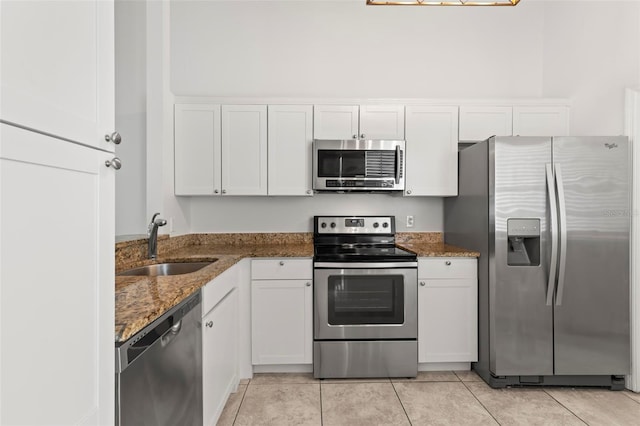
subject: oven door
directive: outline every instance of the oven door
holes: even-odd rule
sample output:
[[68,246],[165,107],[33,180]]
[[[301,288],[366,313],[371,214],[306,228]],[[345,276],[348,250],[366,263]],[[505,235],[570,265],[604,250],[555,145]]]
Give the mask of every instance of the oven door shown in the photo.
[[390,339],[417,339],[417,268],[403,267],[400,262],[396,268],[384,263],[359,264],[343,263],[331,268],[331,264],[323,263],[327,268],[314,267],[314,339],[319,340]]

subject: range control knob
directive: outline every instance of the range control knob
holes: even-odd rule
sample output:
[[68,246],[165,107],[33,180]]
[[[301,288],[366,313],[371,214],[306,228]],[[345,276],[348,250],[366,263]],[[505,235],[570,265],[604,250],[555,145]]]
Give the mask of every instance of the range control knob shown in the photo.
[[379,227],[379,223],[377,222],[376,221],[373,225],[374,228],[378,228]]
[[336,223],[334,222],[333,222],[330,224],[331,228],[335,228],[336,227]]
[[383,228],[388,228],[389,224],[386,222],[385,222],[382,224]]
[[324,222],[321,223],[321,228],[326,228],[327,226],[328,225]]

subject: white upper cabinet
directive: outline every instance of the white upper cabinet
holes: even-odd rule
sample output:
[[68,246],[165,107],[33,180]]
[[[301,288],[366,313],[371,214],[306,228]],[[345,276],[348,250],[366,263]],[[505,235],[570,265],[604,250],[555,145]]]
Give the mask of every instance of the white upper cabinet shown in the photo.
[[114,151],[114,144],[105,140],[105,135],[114,132],[114,24],[113,0],[94,0],[90,1],[41,1],[2,1],[0,7],[0,37],[2,41],[0,79],[0,120],[110,151]]
[[175,104],[175,195],[210,195],[219,194],[221,189],[221,114],[219,105],[197,104]]
[[313,107],[309,105],[269,105],[268,110],[268,195],[313,195],[311,180],[313,125]]
[[485,106],[460,106],[460,114],[459,141],[481,141],[493,136],[512,136],[512,106],[501,107]]
[[229,195],[267,195],[267,105],[222,105],[222,193]]
[[313,138],[318,139],[387,139],[400,140],[404,139],[404,105],[348,105],[314,105],[314,131]]
[[520,136],[563,136],[570,135],[569,122],[569,107],[565,106],[513,106],[513,135]]
[[313,137],[316,139],[352,139],[357,138],[359,127],[358,106],[328,105],[314,105],[314,124]]
[[457,178],[458,164],[457,160],[458,146],[458,107],[430,106],[406,106],[406,186],[405,195],[412,196],[452,196],[457,195]]
[[401,140],[405,139],[405,109],[404,105],[361,105],[359,115],[360,119],[359,124],[359,139],[378,139]]

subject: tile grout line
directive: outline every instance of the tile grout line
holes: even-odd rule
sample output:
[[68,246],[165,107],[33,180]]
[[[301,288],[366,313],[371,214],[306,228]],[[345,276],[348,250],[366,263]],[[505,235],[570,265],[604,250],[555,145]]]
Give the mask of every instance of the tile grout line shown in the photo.
[[392,381],[394,380],[390,380],[391,385],[397,398],[400,403],[403,410],[408,421],[410,426],[413,426],[413,424],[408,414],[400,397],[398,394],[397,390],[395,387],[395,383]]
[[583,419],[579,416],[572,410],[563,404],[547,391],[546,389],[542,388],[543,392],[544,392],[561,406],[571,413],[573,415],[579,420],[585,424],[586,425],[590,425],[587,421]]
[[640,404],[640,401],[637,400],[633,398],[627,394],[627,390],[629,392],[634,392],[629,389],[627,389],[625,388],[622,392],[626,397],[639,404]]
[[494,420],[498,425],[502,425],[501,424],[491,411],[484,405],[471,389],[470,389],[465,381],[460,380],[460,381],[467,390],[478,402],[481,406]]
[[237,418],[241,408],[244,401],[245,396],[251,382],[251,380],[250,379],[248,383],[247,383],[243,393],[242,396],[240,403],[234,417],[232,424],[232,426],[235,425]]
[[320,425],[322,426],[323,424],[323,413],[322,394],[322,381],[321,379],[319,384],[320,392],[319,390],[320,396],[320,418],[321,422]]

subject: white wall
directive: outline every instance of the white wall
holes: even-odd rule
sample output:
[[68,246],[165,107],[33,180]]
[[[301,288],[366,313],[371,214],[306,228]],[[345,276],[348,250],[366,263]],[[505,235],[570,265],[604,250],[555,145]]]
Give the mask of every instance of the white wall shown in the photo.
[[176,95],[242,96],[377,97],[539,97],[542,90],[542,48],[544,7],[522,5],[515,8],[395,7],[367,7],[364,1],[262,1],[196,2],[173,1],[171,12],[172,40],[172,89]]
[[117,26],[115,33],[115,49],[116,53],[115,74],[115,103],[115,127],[122,137],[122,143],[116,147],[116,153],[123,163],[123,167],[116,174],[116,235],[140,234],[146,232],[146,152],[147,148],[146,119],[146,7],[145,1],[115,0],[115,19]]
[[[443,203],[441,198],[426,198],[422,197],[406,198],[399,196],[380,194],[317,194],[312,197],[218,197],[214,198],[198,197],[192,199],[191,212],[191,232],[309,232],[313,230],[312,219],[313,215],[372,215],[376,214],[396,216],[396,227],[398,232],[423,231],[443,231]],[[414,215],[415,227],[406,229],[406,215]]]
[[[640,85],[640,4],[634,1],[582,1],[560,2],[525,0],[516,7],[481,8],[439,7],[366,7],[364,0],[268,1],[204,1],[172,0],[170,21],[171,31],[170,91],[177,96],[256,97],[450,98],[508,98],[565,97],[572,100],[572,134],[623,134],[624,87]],[[398,198],[386,196],[321,195],[311,198],[257,197],[180,199],[192,232],[259,231],[310,231],[310,216],[327,213],[390,213],[399,216],[416,215],[416,230],[442,231],[442,199]]]
[[640,38],[640,2],[620,2],[614,1],[592,2],[577,2],[545,3],[544,28],[543,96],[571,98],[573,102],[571,122],[574,134],[588,135],[623,134],[624,124],[625,87],[635,87],[639,84]]

